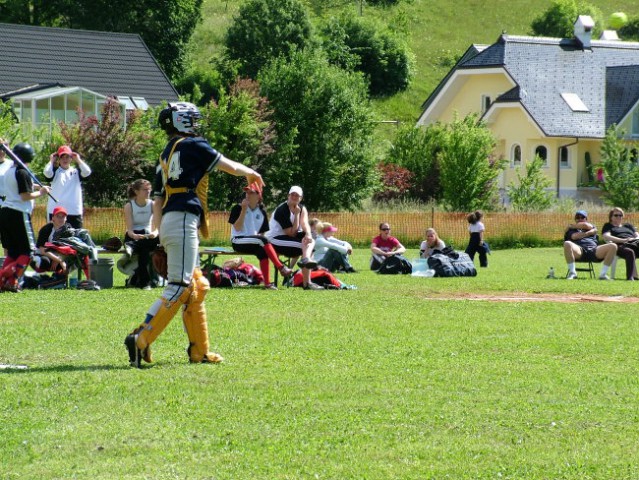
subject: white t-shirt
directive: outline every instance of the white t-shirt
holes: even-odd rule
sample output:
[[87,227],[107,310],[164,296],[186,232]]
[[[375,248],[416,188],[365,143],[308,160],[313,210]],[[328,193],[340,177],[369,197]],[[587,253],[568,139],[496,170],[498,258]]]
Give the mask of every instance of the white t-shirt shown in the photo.
[[476,233],[483,232],[485,229],[484,224],[480,221],[477,222],[469,225],[468,229],[470,233]]
[[131,200],[130,202],[132,209],[132,214],[133,230],[145,230],[146,234],[151,232],[153,209],[153,200],[147,199],[145,205],[141,207],[137,204],[135,200]]
[[84,163],[80,165],[80,170],[74,167],[70,167],[67,169],[60,168],[54,169],[52,164],[48,162],[44,169],[44,176],[51,181],[51,195],[57,199],[57,204],[50,196],[47,205],[47,214],[51,215],[55,206],[63,206],[67,211],[68,215],[82,215],[83,211],[83,200],[81,184],[81,179],[88,177],[91,173],[90,167]]
[[[9,159],[5,159],[4,162],[0,163],[0,197],[6,197],[4,182],[4,176],[6,172],[10,169],[13,164],[13,161]],[[2,206],[3,202],[2,198],[0,198],[0,206]]]

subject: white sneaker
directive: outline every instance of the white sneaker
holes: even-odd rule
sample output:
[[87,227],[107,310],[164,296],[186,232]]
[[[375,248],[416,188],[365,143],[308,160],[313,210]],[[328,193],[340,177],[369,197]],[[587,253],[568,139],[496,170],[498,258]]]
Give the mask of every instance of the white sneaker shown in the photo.
[[607,275],[600,275],[599,278],[599,280],[605,280],[609,281],[612,279]]
[[567,275],[566,279],[568,280],[572,280],[577,279],[577,274],[575,272],[571,272]]

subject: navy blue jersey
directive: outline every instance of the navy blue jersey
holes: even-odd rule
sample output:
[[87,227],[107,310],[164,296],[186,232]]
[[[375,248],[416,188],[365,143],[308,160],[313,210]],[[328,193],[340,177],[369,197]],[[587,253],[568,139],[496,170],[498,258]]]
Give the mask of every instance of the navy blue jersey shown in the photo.
[[[201,216],[203,212],[202,204],[196,193],[196,188],[204,176],[209,174],[217,165],[222,155],[210,146],[203,137],[184,137],[178,136],[170,140],[161,155],[161,159],[156,171],[156,180],[154,186],[154,195],[168,194],[168,199],[163,208],[163,213],[174,211],[186,211]],[[174,189],[178,189],[176,193],[166,194]],[[165,163],[166,171],[162,168],[162,163]]]

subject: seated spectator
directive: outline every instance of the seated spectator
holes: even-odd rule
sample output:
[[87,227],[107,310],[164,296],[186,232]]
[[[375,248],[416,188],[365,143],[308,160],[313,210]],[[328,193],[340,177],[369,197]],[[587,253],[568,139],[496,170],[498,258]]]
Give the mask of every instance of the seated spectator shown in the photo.
[[568,267],[568,271],[567,280],[577,279],[575,261],[590,262],[604,262],[599,278],[601,280],[611,280],[607,274],[609,268],[617,252],[617,246],[613,243],[602,245],[598,245],[598,241],[597,230],[594,225],[588,222],[587,212],[583,210],[578,210],[575,214],[575,222],[568,225],[565,230],[564,241],[564,254]]
[[36,242],[36,253],[32,258],[30,265],[38,272],[46,272],[50,271],[60,275],[66,275],[68,272],[67,259],[65,255],[53,249],[45,247],[45,244],[53,242],[57,232],[59,233],[65,226],[67,219],[67,211],[62,207],[55,207],[53,211],[51,222],[46,224],[39,230]]
[[639,280],[636,267],[636,255],[639,254],[639,234],[631,223],[623,223],[624,213],[621,208],[616,207],[609,211],[609,222],[605,224],[602,229],[602,236],[605,241],[613,243],[617,245],[617,255],[625,260],[626,266],[626,278],[631,281],[635,280]]
[[159,245],[158,232],[153,213],[153,202],[150,198],[152,187],[150,182],[144,179],[138,179],[130,184],[127,191],[129,200],[124,206],[124,213],[126,229],[124,241],[125,248],[129,257],[137,256],[137,266],[133,269],[133,275],[127,280],[127,286],[148,290],[159,284],[159,279],[153,267],[151,256],[153,252]]
[[375,271],[379,269],[382,264],[389,257],[396,255],[402,255],[407,250],[399,241],[398,239],[390,235],[391,226],[386,222],[379,225],[380,234],[373,238],[371,246],[372,255],[370,263],[370,269]]
[[433,228],[428,228],[426,231],[426,239],[421,243],[420,248],[420,258],[426,259],[434,253],[440,253],[446,246],[445,242],[440,239],[435,229]]
[[271,290],[277,290],[277,286],[271,282],[269,259],[285,278],[291,275],[292,271],[280,261],[275,250],[265,235],[268,230],[268,224],[267,215],[263,205],[260,190],[254,186],[244,187],[245,195],[240,204],[235,205],[231,210],[228,221],[231,225],[231,242],[234,250],[240,253],[254,255],[259,259],[260,269],[264,278],[264,288]]
[[315,242],[312,236],[307,209],[301,202],[303,198],[303,189],[298,186],[292,186],[289,191],[287,201],[279,205],[272,214],[270,219],[268,237],[278,254],[291,258],[302,257],[298,264],[302,270],[304,290],[323,290],[324,288],[311,281],[311,270],[318,265],[312,258],[312,254]]
[[314,257],[318,264],[331,272],[342,271],[348,273],[355,273],[355,270],[350,263],[348,256],[352,254],[352,246],[346,241],[336,239],[333,235],[338,229],[329,223],[323,223],[321,222],[317,224],[318,234],[315,243]]

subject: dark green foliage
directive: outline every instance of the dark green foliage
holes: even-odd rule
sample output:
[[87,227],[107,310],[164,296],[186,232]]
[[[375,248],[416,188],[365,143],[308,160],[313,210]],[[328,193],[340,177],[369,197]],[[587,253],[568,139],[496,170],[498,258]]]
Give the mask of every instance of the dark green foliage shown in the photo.
[[[599,185],[604,194],[604,200],[608,205],[615,206],[628,210],[639,210],[639,167],[636,161],[632,159],[632,152],[627,144],[621,139],[624,135],[624,131],[613,125],[608,130],[601,147],[601,165],[604,171],[604,182]],[[636,148],[635,143],[631,146]]]
[[533,20],[531,26],[533,35],[562,38],[572,38],[574,35],[574,24],[579,15],[590,15],[595,22],[595,27],[593,30],[593,38],[597,38],[602,31],[601,22],[602,14],[598,8],[587,3],[573,0],[553,0],[552,5],[545,11]]
[[310,45],[312,36],[311,24],[304,5],[297,0],[251,0],[241,6],[239,13],[227,31],[225,39],[226,55],[229,59],[239,61],[239,74],[255,79],[260,69],[271,60],[280,56],[289,57],[294,51],[303,49]]
[[523,212],[536,211],[542,211],[552,207],[554,194],[546,189],[551,186],[551,182],[544,173],[543,169],[544,161],[536,155],[534,161],[526,163],[526,170],[523,176],[519,170],[517,173],[518,183],[511,182],[507,189],[509,197],[515,211]]
[[440,175],[437,157],[441,149],[445,128],[442,124],[436,124],[426,128],[416,128],[412,126],[402,127],[398,133],[388,155],[387,161],[402,166],[412,172],[413,176],[410,189],[411,197],[424,201],[439,199],[441,194]]
[[343,68],[362,72],[370,81],[369,91],[372,96],[388,96],[404,90],[408,88],[413,72],[414,59],[412,54],[398,34],[394,33],[379,22],[366,18],[345,16],[338,19],[332,18],[321,31],[324,39],[324,48],[330,61]]
[[187,46],[195,27],[201,18],[202,0],[94,0],[90,2],[78,0],[10,0],[0,3],[0,16],[3,22],[114,32],[136,33],[140,35],[168,76],[173,79],[182,76],[186,62]]
[[483,123],[479,122],[476,114],[472,114],[460,120],[456,118],[452,123],[429,127],[439,129],[443,128],[440,139],[441,149],[438,153],[438,161],[441,173],[442,203],[451,211],[471,211],[477,209],[490,209],[494,207],[497,196],[497,178],[504,165],[504,161],[493,157],[495,139],[492,133]]
[[628,20],[627,24],[618,30],[618,34],[621,39],[625,41],[639,41],[639,17],[633,17]]
[[[233,85],[229,94],[222,92],[219,102],[211,102],[201,109],[203,117],[201,123],[201,132],[214,148],[222,153],[226,157],[251,167],[262,173],[274,152],[272,144],[276,139],[274,126],[271,120],[272,115],[267,100],[259,95],[259,87],[256,82],[249,80],[242,80]],[[246,183],[244,177],[214,174],[211,178],[209,194],[209,208],[216,210],[226,210],[243,195],[242,188]],[[265,178],[266,183],[270,182],[270,178]]]
[[260,75],[262,94],[267,96],[274,110],[274,118],[277,126],[278,138],[275,144],[276,152],[263,173],[271,189],[267,192],[273,200],[282,201],[291,185],[298,184],[304,188],[306,205],[312,210],[335,210],[356,208],[370,193],[375,180],[375,163],[370,150],[373,129],[372,114],[364,82],[360,75],[346,72],[329,64],[319,52],[299,52],[292,55],[291,60],[280,58],[263,70]]
[[[151,178],[155,161],[143,158],[143,154],[152,142],[151,135],[135,128],[124,130],[119,103],[113,101],[108,101],[104,104],[101,121],[94,116],[86,117],[81,112],[79,122],[72,125],[60,124],[61,134],[66,144],[70,145],[73,150],[79,152],[91,167],[93,173],[87,179],[84,185],[86,203],[92,206],[119,206],[126,200],[126,188],[131,181],[138,178]],[[134,125],[142,119],[138,112],[134,112],[127,120],[129,125]]]

